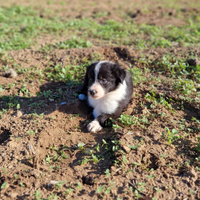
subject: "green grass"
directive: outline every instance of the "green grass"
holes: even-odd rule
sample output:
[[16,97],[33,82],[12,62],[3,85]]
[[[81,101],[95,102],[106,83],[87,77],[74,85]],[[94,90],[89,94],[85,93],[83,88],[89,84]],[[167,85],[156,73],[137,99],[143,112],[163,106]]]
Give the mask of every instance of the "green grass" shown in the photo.
[[128,71],[131,73],[133,81],[133,84],[136,85],[139,83],[145,82],[147,80],[145,76],[144,75],[143,71],[139,68],[135,67],[132,68]]
[[182,44],[186,46],[190,45],[194,45],[200,42],[200,27],[199,23],[193,23],[191,22],[187,25],[179,27],[172,26],[170,25],[163,27],[148,25],[147,24],[139,25],[129,21],[125,21],[124,23],[117,22],[113,20],[107,20],[104,24],[100,24],[94,21],[87,19],[74,20],[68,23],[69,30],[74,30],[78,32],[81,31],[83,35],[92,38],[97,38],[101,40],[107,40],[112,43],[132,45],[138,46],[138,48],[159,47],[163,48],[172,46],[172,42],[176,42]]
[[0,40],[1,38],[0,46],[0,50],[14,50],[27,48],[34,44],[33,41],[34,38],[42,34],[51,34],[65,31],[65,26],[59,19],[55,18],[53,20],[40,18],[38,11],[36,11],[32,8],[30,7],[16,6],[10,6],[12,7],[4,8],[0,8],[0,18],[1,22],[0,29]]
[[[135,85],[143,83],[151,82],[155,84],[163,85],[163,83],[167,84],[177,93],[181,94],[184,100],[191,101],[199,101],[200,94],[199,90],[200,76],[200,67],[198,64],[194,66],[194,65],[189,64],[187,60],[191,57],[187,53],[184,58],[176,56],[171,53],[168,53],[158,58],[146,58],[145,54],[135,61],[139,64],[145,67],[142,69],[135,67],[131,68],[130,71],[133,77],[133,81]],[[159,74],[163,76],[161,81],[160,77],[156,78],[153,74]],[[147,74],[149,74],[149,72],[152,73],[152,76],[147,78]],[[152,90],[154,90],[154,86],[152,84]],[[198,60],[200,58],[196,57],[194,58]]]
[[90,42],[84,39],[74,37],[71,39],[63,41],[53,44],[47,44],[43,47],[41,47],[40,51],[49,51],[53,49],[62,49],[79,48],[87,48],[92,46],[94,45]]
[[[96,39],[100,41],[108,41],[114,44],[124,44],[133,46],[140,49],[152,47],[160,47],[164,48],[172,46],[174,42],[185,46],[197,45],[200,41],[200,23],[189,20],[188,24],[180,27],[177,27],[169,25],[164,27],[155,26],[146,24],[138,25],[133,22],[128,20],[122,23],[112,20],[108,20],[104,23],[100,24],[95,21],[86,18],[80,19],[61,21],[58,17],[48,18],[41,18],[38,11],[33,9],[32,7],[14,6],[4,8],[0,8],[0,18],[1,22],[0,27],[0,51],[22,49],[29,48],[35,45],[36,38],[45,34],[50,35],[65,36],[67,33],[68,38],[72,37],[72,39],[54,44],[53,47],[57,48],[88,47],[93,44],[89,41],[84,40],[89,37],[91,40]],[[78,38],[81,34],[81,39],[74,39],[73,36]]]
[[80,79],[83,77],[84,77],[86,70],[86,66],[88,66],[90,62],[86,62],[86,64],[76,65],[67,65],[63,67],[62,65],[58,64],[55,66],[51,66],[46,68],[45,70],[47,78],[51,81],[63,81],[69,84],[76,84],[80,83]]
[[177,136],[178,132],[176,129],[172,129],[172,131],[169,130],[169,128],[165,128],[165,130],[168,132],[163,132],[162,135],[162,137],[166,139],[168,141],[168,145],[169,145],[175,141],[176,140],[180,138],[181,138],[178,134]]

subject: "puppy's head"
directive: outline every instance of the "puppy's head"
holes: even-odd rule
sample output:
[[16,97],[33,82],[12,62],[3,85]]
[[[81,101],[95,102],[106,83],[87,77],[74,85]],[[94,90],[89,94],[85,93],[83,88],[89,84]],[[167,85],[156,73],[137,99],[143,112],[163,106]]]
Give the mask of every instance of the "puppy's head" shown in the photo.
[[121,82],[122,85],[126,75],[126,71],[118,64],[112,62],[104,61],[99,61],[101,62],[94,63],[87,68],[88,88],[88,95],[95,99],[99,99],[103,97],[108,93],[115,90]]

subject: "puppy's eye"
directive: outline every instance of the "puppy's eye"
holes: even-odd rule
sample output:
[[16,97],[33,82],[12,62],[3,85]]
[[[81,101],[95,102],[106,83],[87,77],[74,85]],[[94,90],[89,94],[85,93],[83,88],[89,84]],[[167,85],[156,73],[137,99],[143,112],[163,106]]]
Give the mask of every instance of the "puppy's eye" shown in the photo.
[[91,78],[89,78],[89,82],[92,82],[94,80]]
[[101,81],[100,79],[100,83],[104,84],[108,81],[106,79],[102,79]]

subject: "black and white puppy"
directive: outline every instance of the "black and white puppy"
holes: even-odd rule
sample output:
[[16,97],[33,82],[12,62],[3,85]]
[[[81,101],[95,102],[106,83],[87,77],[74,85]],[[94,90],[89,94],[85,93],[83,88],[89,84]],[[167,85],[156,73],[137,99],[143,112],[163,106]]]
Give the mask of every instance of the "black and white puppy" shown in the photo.
[[105,61],[101,61],[92,64],[88,66],[81,94],[79,94],[79,100],[88,100],[88,104],[93,108],[93,112],[94,120],[90,123],[89,123],[87,127],[88,131],[94,132],[101,131],[102,127],[106,120],[110,118],[110,117],[114,119],[118,118],[121,114],[124,108],[126,108],[132,96],[133,90],[133,83],[132,78],[129,72],[123,68],[118,64],[111,62]]

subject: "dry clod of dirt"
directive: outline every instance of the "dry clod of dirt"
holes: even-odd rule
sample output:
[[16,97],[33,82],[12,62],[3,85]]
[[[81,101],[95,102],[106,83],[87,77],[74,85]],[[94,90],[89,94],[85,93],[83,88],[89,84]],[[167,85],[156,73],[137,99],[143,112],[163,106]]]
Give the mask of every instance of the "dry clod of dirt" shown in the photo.
[[123,148],[127,154],[128,153],[130,152],[130,148],[124,145]]
[[142,111],[143,115],[145,115],[148,111],[149,110],[145,107]]
[[91,151],[91,149],[87,148],[84,153],[87,155],[89,155]]
[[161,134],[160,136],[158,133],[153,136],[153,137],[155,141],[159,140],[161,138]]
[[83,184],[92,185],[94,184],[94,178],[90,175],[86,175],[88,176],[83,176],[82,178]]
[[28,148],[30,153],[34,155],[35,155],[35,152],[32,145],[30,144],[29,143]]
[[189,171],[190,176],[191,176],[196,179],[197,178],[197,174],[193,168],[192,167]]
[[22,111],[18,110],[17,109],[16,116],[19,117],[23,116],[23,115]]
[[192,59],[188,59],[187,61],[190,66],[192,66],[196,67],[198,64],[200,67],[200,61],[197,59],[190,58]]
[[19,95],[21,97],[25,96],[24,95],[20,90]]
[[10,199],[13,199],[17,197],[18,193],[14,193],[11,191],[5,193],[7,194],[7,196],[12,198]]
[[51,180],[47,185],[48,187],[52,187],[59,182],[57,181]]
[[12,78],[16,78],[17,77],[17,73],[14,69],[10,68],[9,70],[5,71],[5,77]]

